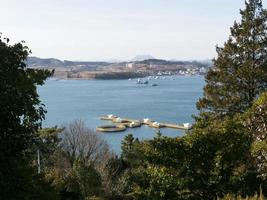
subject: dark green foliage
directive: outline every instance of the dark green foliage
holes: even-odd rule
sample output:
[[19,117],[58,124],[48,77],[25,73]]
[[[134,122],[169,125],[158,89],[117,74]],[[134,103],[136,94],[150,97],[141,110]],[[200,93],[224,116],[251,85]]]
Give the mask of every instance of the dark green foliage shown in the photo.
[[38,131],[38,139],[36,143],[35,144],[35,149],[37,152],[37,148],[39,150],[40,154],[41,170],[45,169],[43,168],[48,168],[52,166],[54,162],[54,157],[58,152],[56,151],[59,151],[58,146],[60,142],[60,138],[58,137],[59,133],[64,129],[61,128],[54,127],[50,128],[44,128]]
[[175,138],[161,137],[157,137],[152,140],[146,142],[145,151],[145,157],[148,162],[151,163],[161,166],[180,168],[183,168],[185,155],[188,153],[188,149],[189,147],[186,143],[183,138]]
[[96,170],[91,164],[82,161],[76,160],[73,169],[68,172],[69,173],[65,181],[65,187],[67,192],[76,193],[79,197],[80,195],[80,199],[85,199],[91,196],[95,195],[100,194],[101,180],[101,178],[99,174]]
[[266,32],[267,26],[267,11],[262,8],[262,0],[250,0],[246,2],[246,8],[241,12],[242,19],[240,23],[235,22],[233,27],[231,29],[231,34],[227,42],[226,41],[223,48],[217,47],[217,57],[214,61],[214,68],[211,69],[206,76],[206,81],[207,83],[204,89],[204,97],[198,102],[197,107],[205,111],[209,110],[217,113],[217,115],[222,114],[233,114],[243,112],[252,105],[252,103],[259,94],[267,89],[267,36]]
[[263,180],[267,181],[267,125],[267,94],[265,91],[260,97],[253,105],[251,109],[249,109],[248,113],[247,111],[244,117],[245,123],[245,125],[249,132],[253,137],[254,142],[252,146],[252,151],[253,163],[258,173],[258,176]]
[[28,48],[22,43],[10,45],[8,39],[2,39],[0,34],[0,120],[0,199],[30,199],[29,194],[33,192],[31,187],[32,181],[31,176],[33,172],[29,167],[31,154],[30,154],[33,143],[36,137],[36,133],[41,124],[42,119],[44,119],[45,110],[39,99],[36,89],[36,85],[42,85],[51,72],[44,70],[36,70],[26,68],[25,61],[30,52]]
[[[265,132],[266,94],[263,94],[256,102],[252,108],[247,113],[233,117],[227,117],[222,120],[216,120],[207,116],[208,121],[203,118],[195,125],[193,130],[187,135],[181,138],[156,137],[153,140],[142,142],[143,154],[143,162],[139,167],[142,178],[134,182],[133,192],[137,199],[169,199],[173,198],[182,199],[213,199],[217,197],[221,197],[229,193],[245,196],[253,196],[261,186],[265,195],[267,191],[266,184],[266,141]],[[173,196],[163,197],[166,191]],[[168,183],[163,186],[161,178]],[[176,177],[173,179],[169,179],[165,177]]]
[[175,172],[165,167],[162,167],[150,166],[141,174],[143,174],[143,178],[144,180],[143,184],[139,184],[135,189],[134,194],[134,199],[139,200],[144,200],[142,199],[151,200],[174,200],[178,199],[177,187],[178,177],[175,176]]
[[[186,157],[187,166],[185,171],[183,173],[185,177],[185,186],[190,192],[192,194],[200,199],[211,199],[217,196],[221,196],[227,192],[238,193],[252,192],[250,191],[243,191],[243,185],[248,183],[244,181],[249,172],[248,158],[252,141],[251,137],[246,133],[244,128],[239,120],[234,118],[235,119],[226,119],[222,122],[218,121],[214,121],[211,125],[204,129],[196,129],[189,135],[184,138],[190,144],[190,149]],[[258,184],[254,175],[254,180],[251,180],[251,186]]]
[[121,145],[122,150],[121,157],[125,162],[132,166],[137,165],[139,165],[142,160],[142,146],[138,139],[137,138],[135,139],[132,134],[130,134],[126,136],[122,142],[122,147]]
[[266,127],[267,121],[267,94],[265,91],[260,97],[246,113],[245,122],[246,120],[246,126],[249,130],[250,132],[253,136],[254,140],[261,141],[267,141],[267,125]]
[[[253,136],[248,132],[243,122],[243,116],[238,115],[234,118],[230,117],[226,118],[222,121],[218,120],[213,120],[206,124],[204,129],[202,126],[195,126],[191,133],[181,138],[156,137],[152,140],[138,142],[139,151],[129,151],[129,148],[122,148],[127,150],[123,152],[124,157],[138,158],[141,162],[134,162],[134,165],[129,165],[116,175],[118,180],[117,184],[124,184],[126,189],[121,192],[125,194],[130,193],[134,199],[213,199],[217,197],[222,197],[229,193],[244,195],[254,195],[257,190],[266,183],[258,178],[256,170],[251,160],[251,146],[253,143]],[[128,143],[135,139],[131,136],[127,136],[123,144]]]

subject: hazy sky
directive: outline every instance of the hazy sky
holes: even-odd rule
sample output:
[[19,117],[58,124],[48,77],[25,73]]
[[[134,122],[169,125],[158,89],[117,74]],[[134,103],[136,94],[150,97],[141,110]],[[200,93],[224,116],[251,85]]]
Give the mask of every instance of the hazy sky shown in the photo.
[[[25,40],[32,51],[34,56],[45,57],[54,57],[62,59],[77,60],[97,60],[120,59],[130,59],[136,55],[143,54],[149,54],[157,58],[186,60],[193,59],[205,59],[215,57],[215,44],[221,45],[228,38],[229,32],[229,27],[232,26],[234,20],[239,19],[239,9],[244,7],[244,0],[0,0],[0,31],[4,36],[8,37],[14,42]],[[264,0],[265,7],[267,0]]]

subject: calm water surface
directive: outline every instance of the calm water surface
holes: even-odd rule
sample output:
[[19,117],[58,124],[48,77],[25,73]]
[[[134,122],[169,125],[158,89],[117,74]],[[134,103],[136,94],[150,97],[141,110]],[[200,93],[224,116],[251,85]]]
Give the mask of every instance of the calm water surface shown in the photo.
[[[46,119],[43,124],[44,127],[59,126],[76,119],[83,119],[90,128],[94,129],[99,125],[103,125],[108,122],[99,120],[99,116],[110,114],[116,115],[122,117],[136,119],[150,118],[159,122],[179,123],[192,122],[192,115],[198,113],[195,107],[195,103],[202,95],[202,89],[204,85],[204,81],[203,77],[197,76],[190,77],[178,76],[173,78],[167,77],[166,79],[150,80],[149,85],[140,85],[136,84],[136,80],[61,80],[48,80],[44,86],[38,88],[41,100],[46,106],[47,112]],[[108,143],[114,152],[119,153],[121,141],[128,133],[132,133],[136,137],[140,139],[149,139],[155,136],[155,130],[145,126],[135,129],[129,129],[125,132],[104,134],[100,133]],[[168,129],[162,129],[162,134],[167,136],[174,137],[184,134],[183,131]],[[160,86],[153,87],[150,85],[155,83]]]

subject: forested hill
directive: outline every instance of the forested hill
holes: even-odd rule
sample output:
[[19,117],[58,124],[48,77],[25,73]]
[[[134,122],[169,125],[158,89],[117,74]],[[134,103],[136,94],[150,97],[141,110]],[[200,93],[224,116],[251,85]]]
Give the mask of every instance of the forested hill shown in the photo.
[[76,61],[62,60],[64,61],[54,58],[46,58],[32,57],[28,57],[27,62],[28,67],[46,67],[50,68],[51,67],[55,68],[59,67],[63,67],[84,66],[88,66],[86,67],[93,66],[107,66],[113,64],[120,65],[124,65],[127,63],[141,64],[156,65],[184,65],[184,66],[188,65],[192,65],[204,67],[211,66],[211,60],[203,61],[176,61],[172,60],[154,59],[156,58],[138,61],[125,61],[119,62],[113,63],[115,62],[95,61]]

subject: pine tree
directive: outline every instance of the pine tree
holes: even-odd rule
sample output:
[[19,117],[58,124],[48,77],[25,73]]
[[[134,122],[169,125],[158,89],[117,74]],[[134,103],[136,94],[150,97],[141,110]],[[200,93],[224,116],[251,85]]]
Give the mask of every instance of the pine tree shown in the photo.
[[217,57],[214,61],[214,67],[206,74],[206,85],[204,89],[204,96],[197,104],[198,109],[202,111],[209,111],[223,115],[231,115],[235,113],[241,113],[245,111],[259,95],[261,93],[267,89],[267,10],[263,8],[261,0],[249,0],[245,2],[246,6],[245,9],[240,11],[242,18],[240,23],[235,22],[231,29],[231,33],[229,39],[225,43],[223,47],[216,47]]

